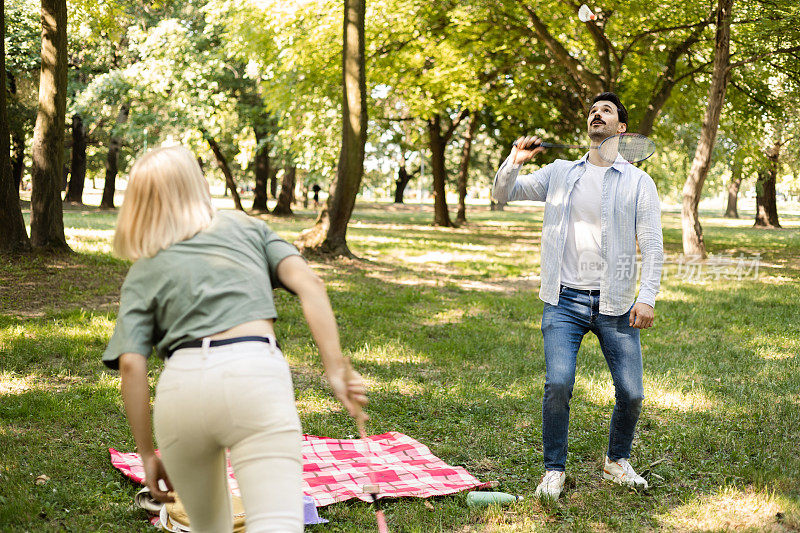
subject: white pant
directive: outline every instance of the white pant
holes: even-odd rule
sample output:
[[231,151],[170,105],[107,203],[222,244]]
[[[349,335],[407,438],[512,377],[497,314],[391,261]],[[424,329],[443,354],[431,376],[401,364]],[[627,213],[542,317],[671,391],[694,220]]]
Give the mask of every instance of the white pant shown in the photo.
[[154,430],[166,471],[189,516],[191,530],[195,533],[232,531],[233,523],[230,493],[227,482],[225,450],[229,447],[231,462],[242,494],[248,533],[265,532],[297,532],[303,530],[301,435],[289,368],[276,345],[259,342],[243,342],[219,347],[190,348],[176,351],[168,361],[158,383],[154,405]]

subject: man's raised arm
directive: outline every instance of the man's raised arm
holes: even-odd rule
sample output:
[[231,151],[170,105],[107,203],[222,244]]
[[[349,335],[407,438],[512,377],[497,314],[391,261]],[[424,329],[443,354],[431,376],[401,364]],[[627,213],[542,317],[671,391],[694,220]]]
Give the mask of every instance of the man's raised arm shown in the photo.
[[548,166],[544,167],[533,174],[519,176],[519,171],[522,165],[544,150],[540,145],[541,140],[537,137],[522,137],[515,142],[510,155],[501,166],[496,175],[493,183],[492,196],[497,202],[502,203],[515,200],[534,200],[543,201],[546,197],[550,171]]

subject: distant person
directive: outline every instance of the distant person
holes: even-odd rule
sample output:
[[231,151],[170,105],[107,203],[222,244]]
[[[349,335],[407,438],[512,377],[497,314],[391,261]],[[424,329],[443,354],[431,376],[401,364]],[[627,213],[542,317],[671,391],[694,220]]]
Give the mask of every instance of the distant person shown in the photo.
[[319,207],[319,194],[321,190],[321,188],[319,185],[315,183],[312,188],[313,194],[313,200],[315,209]]
[[[342,356],[336,322],[323,284],[292,245],[278,237],[264,222],[235,211],[214,211],[208,187],[195,157],[184,147],[169,147],[148,152],[133,165],[114,240],[116,254],[134,261],[123,285],[115,331],[103,356],[104,364],[120,370],[122,396],[136,446],[144,464],[146,485],[158,501],[172,501],[172,496],[158,487],[159,479],[178,493],[188,514],[192,531],[205,532],[233,531],[232,505],[226,474],[226,448],[230,448],[230,458],[242,495],[248,532],[303,531],[301,428],[295,405],[290,372],[275,337],[273,326],[277,313],[272,289],[282,287],[298,296],[319,352],[331,390],[353,416],[361,416],[366,397],[361,377],[350,370]],[[153,423],[161,457],[155,455],[151,432],[147,358],[154,349],[166,362],[155,392]]]
[[[613,164],[603,160],[596,149],[605,138],[627,131],[627,111],[615,93],[603,93],[595,97],[587,118],[587,127],[592,149],[578,161],[557,160],[528,175],[519,175],[521,166],[543,150],[539,137],[520,137],[495,177],[493,196],[498,203],[517,200],[545,201],[541,246],[541,285],[539,295],[544,302],[542,329],[546,370],[542,423],[545,474],[536,490],[537,496],[558,499],[564,486],[568,441],[569,407],[575,379],[578,349],[585,334],[590,331],[597,336],[613,379],[616,401],[611,419],[609,441],[603,468],[603,478],[625,485],[647,489],[647,481],[637,474],[628,461],[644,395],[640,330],[653,326],[655,298],[659,290],[663,253],[660,205],[655,184],[649,175],[619,157]],[[639,293],[636,299],[636,254],[637,242],[642,254],[642,272]]]

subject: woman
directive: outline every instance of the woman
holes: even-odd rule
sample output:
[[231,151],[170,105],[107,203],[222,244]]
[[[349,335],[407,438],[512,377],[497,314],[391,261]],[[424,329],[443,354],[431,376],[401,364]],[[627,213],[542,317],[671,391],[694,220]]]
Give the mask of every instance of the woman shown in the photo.
[[[342,357],[336,323],[324,286],[294,248],[271,231],[264,222],[237,212],[214,212],[207,185],[194,156],[182,146],[152,150],[134,164],[113,241],[116,254],[134,261],[123,285],[116,328],[102,359],[107,366],[120,369],[123,401],[139,454],[143,459],[147,486],[160,502],[173,499],[159,484],[180,494],[194,533],[231,531],[233,522],[226,472],[226,447],[239,484],[247,517],[247,532],[303,530],[302,494],[301,429],[294,402],[290,372],[274,336],[273,323],[277,315],[271,290],[281,286],[298,296],[312,334],[318,346],[327,378],[334,393],[354,417],[364,416],[361,408],[367,402],[362,381]],[[146,358],[154,349],[166,362],[155,392],[153,423],[161,457],[156,456],[152,443]]]

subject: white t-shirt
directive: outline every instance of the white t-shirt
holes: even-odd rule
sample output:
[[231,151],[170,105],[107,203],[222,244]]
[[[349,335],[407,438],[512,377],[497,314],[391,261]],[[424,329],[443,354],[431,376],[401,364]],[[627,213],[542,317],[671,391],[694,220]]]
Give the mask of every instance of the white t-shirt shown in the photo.
[[577,180],[571,193],[569,223],[561,270],[561,284],[569,287],[587,290],[599,290],[605,267],[601,255],[601,205],[603,177],[608,168],[594,165],[586,161],[584,175]]

